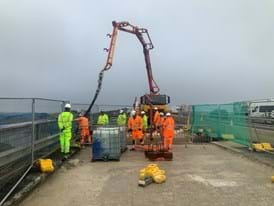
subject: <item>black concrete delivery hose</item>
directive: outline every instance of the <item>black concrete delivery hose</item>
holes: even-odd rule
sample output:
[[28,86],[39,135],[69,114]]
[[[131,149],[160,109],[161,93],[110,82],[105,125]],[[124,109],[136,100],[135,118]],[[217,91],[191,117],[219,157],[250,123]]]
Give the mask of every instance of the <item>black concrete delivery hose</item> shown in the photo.
[[93,98],[90,105],[89,106],[84,116],[88,118],[89,118],[90,114],[90,112],[96,101],[101,89],[103,80],[104,72],[105,71],[107,70],[103,70],[99,73],[98,84],[97,89]]

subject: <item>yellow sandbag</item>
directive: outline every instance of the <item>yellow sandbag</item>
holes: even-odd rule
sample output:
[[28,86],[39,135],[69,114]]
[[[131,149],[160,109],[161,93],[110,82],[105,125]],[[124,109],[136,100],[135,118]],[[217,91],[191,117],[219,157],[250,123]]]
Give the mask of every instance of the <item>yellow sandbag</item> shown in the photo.
[[274,176],[271,177],[272,183],[274,183]]
[[153,176],[161,175],[165,175],[165,171],[163,170],[157,169],[155,169],[151,172],[153,172]]
[[40,166],[40,171],[44,173],[49,173],[54,171],[54,168],[53,163],[51,159],[39,159],[38,162],[39,168]]
[[222,138],[226,140],[230,140],[234,139],[234,135],[232,134],[222,134],[222,136],[221,134]]
[[165,170],[160,170],[161,174],[164,175],[165,175]]
[[152,178],[157,177],[155,176],[163,175],[160,171],[153,173]]
[[274,151],[274,149],[271,145],[270,143],[261,143],[264,149],[268,151]]
[[144,168],[140,170],[139,173],[145,173],[146,172],[146,168]]
[[152,177],[155,173],[159,171],[158,169],[154,168],[150,169],[147,169],[145,173],[147,174],[145,175]]
[[264,151],[264,149],[262,144],[253,144],[253,149],[258,152]]
[[156,164],[150,164],[145,168],[148,169],[159,169],[158,165]]
[[158,176],[154,176],[153,179],[155,183],[160,184],[166,181],[166,176],[164,175],[156,175]]

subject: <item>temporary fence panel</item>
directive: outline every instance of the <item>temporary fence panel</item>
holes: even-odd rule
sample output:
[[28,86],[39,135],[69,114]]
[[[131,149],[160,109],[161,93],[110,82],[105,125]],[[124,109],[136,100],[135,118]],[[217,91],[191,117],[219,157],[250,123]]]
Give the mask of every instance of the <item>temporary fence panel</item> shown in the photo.
[[45,156],[55,151],[59,146],[58,142],[59,130],[57,124],[57,119],[58,115],[63,109],[65,102],[56,100],[28,98],[0,98],[0,206],[12,191],[21,181],[36,160]]
[[0,99],[0,201],[10,191],[15,184],[20,178],[28,169],[32,164],[32,138],[33,134],[32,125],[32,99]]
[[250,144],[249,133],[249,127],[248,108],[247,103],[243,102],[237,102],[229,104],[193,105],[192,109],[192,133],[196,133],[201,132],[217,140],[220,139],[226,139],[240,143],[248,146]]
[[274,103],[273,99],[269,99],[265,100],[249,101],[249,113],[250,137],[251,142],[266,142],[270,143],[274,146]]
[[57,119],[58,121],[58,115],[62,112],[64,107],[64,102],[62,101],[46,100],[40,99],[36,99],[35,102],[35,148],[34,159],[36,160],[42,157],[44,157],[51,153],[59,148],[59,131],[58,124]]

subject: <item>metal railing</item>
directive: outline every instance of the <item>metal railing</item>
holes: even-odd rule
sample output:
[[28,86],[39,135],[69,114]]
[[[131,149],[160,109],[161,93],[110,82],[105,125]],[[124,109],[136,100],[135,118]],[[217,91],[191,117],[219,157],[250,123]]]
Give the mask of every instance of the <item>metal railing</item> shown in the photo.
[[27,174],[32,167],[35,161],[46,156],[55,151],[59,148],[58,138],[59,132],[57,121],[58,114],[63,111],[63,108],[66,101],[38,98],[0,98],[0,205],[2,205]]

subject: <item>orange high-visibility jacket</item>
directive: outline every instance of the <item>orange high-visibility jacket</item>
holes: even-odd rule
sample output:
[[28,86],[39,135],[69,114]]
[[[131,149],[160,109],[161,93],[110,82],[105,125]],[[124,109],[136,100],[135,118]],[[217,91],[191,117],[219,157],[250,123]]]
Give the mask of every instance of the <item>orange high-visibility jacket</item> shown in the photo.
[[88,128],[89,127],[89,123],[88,118],[87,118],[83,116],[81,118],[80,116],[77,120],[79,121],[79,127],[82,128]]
[[153,122],[157,127],[160,123],[160,114],[157,110],[154,114]]
[[160,117],[160,121],[159,125],[162,126],[163,126],[163,125],[165,118],[166,117]]
[[129,118],[128,123],[128,128],[134,130],[132,131],[136,130],[143,129],[143,119],[139,116],[137,115],[135,119],[132,117]]
[[174,121],[173,117],[166,117],[166,118],[163,123],[163,134],[164,138],[173,138],[174,136],[175,125],[175,121]]

